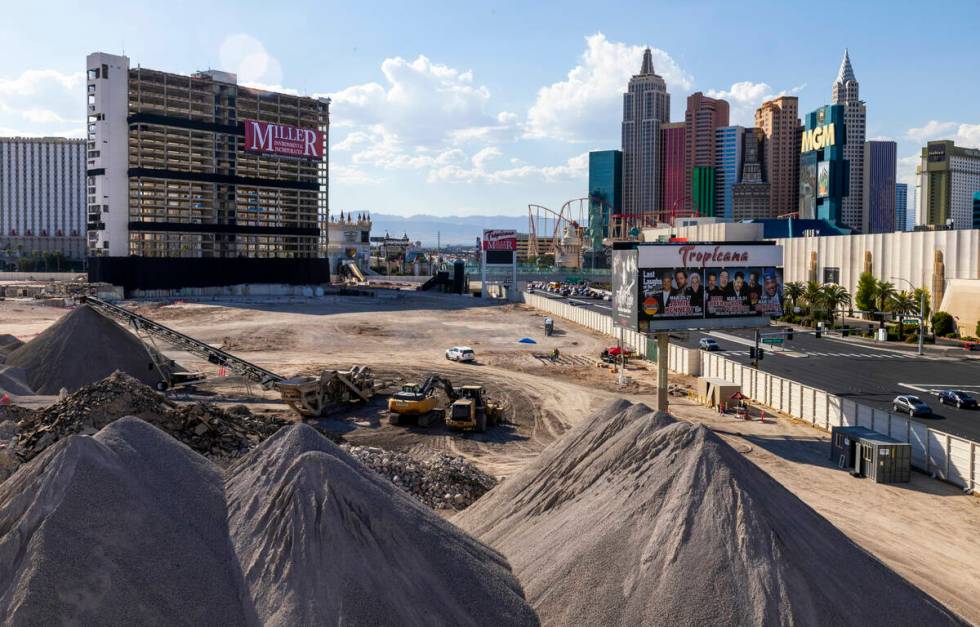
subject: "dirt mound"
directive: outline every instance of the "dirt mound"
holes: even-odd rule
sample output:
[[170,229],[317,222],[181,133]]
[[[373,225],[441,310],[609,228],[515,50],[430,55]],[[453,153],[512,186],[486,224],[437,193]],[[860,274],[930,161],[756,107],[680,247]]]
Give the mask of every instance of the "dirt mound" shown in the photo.
[[85,386],[56,403],[20,420],[19,456],[25,460],[31,459],[58,440],[73,434],[94,434],[107,425],[125,416],[135,416],[152,424],[214,461],[225,461],[239,457],[284,425],[286,421],[254,416],[244,406],[231,413],[209,404],[177,405],[166,400],[163,396],[125,373],[115,372],[101,381]]
[[0,334],[0,363],[3,363],[7,355],[11,352],[21,347],[24,343],[13,335],[7,334]]
[[541,454],[528,468],[507,480],[454,519],[459,525],[506,555],[545,625],[585,624],[806,624],[810,625],[953,624],[958,620],[932,599],[855,545],[831,524],[709,430],[656,413],[643,405],[620,401],[584,421]]
[[38,394],[57,394],[62,387],[70,392],[107,376],[117,370],[125,372],[146,384],[155,385],[160,379],[160,374],[153,365],[142,342],[134,335],[86,305],[77,308],[64,316],[32,340],[8,354],[4,364],[26,369],[28,385]]
[[0,395],[6,394],[17,396],[34,395],[27,382],[27,374],[24,369],[12,366],[0,365]]
[[229,526],[260,621],[267,624],[533,625],[538,623],[505,561],[496,553],[471,538],[368,469],[306,425],[297,425],[281,430],[229,469],[226,487],[229,505]]
[[93,437],[70,437],[26,465],[0,486],[0,624],[252,624],[256,623],[227,530],[221,475],[212,465],[162,432],[133,418],[116,421]]

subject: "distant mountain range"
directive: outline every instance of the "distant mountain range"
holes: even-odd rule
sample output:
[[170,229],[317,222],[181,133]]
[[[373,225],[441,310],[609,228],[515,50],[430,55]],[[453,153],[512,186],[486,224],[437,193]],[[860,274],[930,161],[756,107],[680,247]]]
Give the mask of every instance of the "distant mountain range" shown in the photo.
[[393,237],[401,237],[404,233],[413,241],[421,241],[424,246],[436,246],[437,242],[444,246],[451,245],[475,245],[476,238],[481,237],[483,229],[514,229],[520,232],[528,232],[528,220],[526,216],[448,216],[414,215],[409,217],[371,212],[373,223],[371,236],[384,236],[386,232]]

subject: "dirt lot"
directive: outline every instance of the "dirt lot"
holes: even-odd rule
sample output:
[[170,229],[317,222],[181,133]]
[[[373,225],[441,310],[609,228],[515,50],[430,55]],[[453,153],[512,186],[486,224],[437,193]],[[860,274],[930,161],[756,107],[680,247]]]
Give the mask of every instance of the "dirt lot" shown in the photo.
[[[549,338],[543,335],[543,315],[520,306],[491,304],[451,296],[392,293],[393,298],[331,297],[308,303],[212,305],[140,303],[139,310],[149,317],[285,375],[367,363],[390,389],[437,371],[456,382],[485,384],[490,396],[505,402],[507,424],[483,434],[457,434],[438,426],[427,428],[390,426],[383,418],[386,397],[380,395],[370,404],[320,422],[320,426],[339,433],[352,442],[405,450],[422,449],[442,450],[465,456],[499,478],[509,475],[593,409],[619,396],[654,404],[654,372],[630,370],[631,384],[624,390],[617,388],[615,375],[592,362],[609,340],[572,324],[556,320],[559,333]],[[770,416],[765,422],[733,420],[680,399],[673,402],[672,411],[680,418],[708,423],[753,461],[831,521],[857,543],[972,622],[980,622],[980,500],[915,472],[911,484],[884,486],[853,478],[830,463],[828,436],[805,425]],[[0,331],[29,340],[65,311],[9,301],[0,302]],[[216,378],[201,387],[201,393],[218,392],[229,402],[246,401],[256,409],[282,410],[275,393],[246,388],[238,379]],[[469,345],[477,352],[477,363],[469,365],[447,362],[443,352],[452,345]],[[185,366],[218,375],[215,367],[187,354],[167,352]],[[557,346],[563,357],[557,365],[542,357]],[[517,343],[526,336],[539,342],[533,345]]]

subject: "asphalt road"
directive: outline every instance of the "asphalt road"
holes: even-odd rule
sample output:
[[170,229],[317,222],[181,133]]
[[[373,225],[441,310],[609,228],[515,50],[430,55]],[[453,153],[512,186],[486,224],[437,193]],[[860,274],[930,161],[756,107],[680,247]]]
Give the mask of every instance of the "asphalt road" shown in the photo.
[[[980,442],[980,410],[960,409],[940,404],[936,393],[943,389],[963,389],[980,400],[980,354],[955,351],[928,350],[922,358],[916,354],[914,346],[892,343],[884,345],[826,334],[818,340],[811,334],[795,332],[793,340],[786,340],[782,345],[769,347],[759,365],[761,370],[806,384],[881,409],[892,410],[892,400],[898,395],[916,395],[932,408],[934,416],[914,418],[919,422],[951,434]],[[693,332],[671,336],[673,343],[696,349],[701,337],[713,337],[722,349],[719,354],[744,364],[751,364],[747,349],[754,344],[754,330],[727,330],[707,333]],[[609,302],[580,298],[563,299],[537,290],[542,295],[573,302],[578,306],[609,314]]]
[[[930,417],[916,417],[915,420],[954,435],[980,442],[980,410],[956,408],[940,404],[936,395],[941,389],[963,389],[975,397],[980,397],[980,359],[970,358],[969,353],[932,351],[921,357],[915,353],[915,348],[893,343],[881,345],[828,336],[817,339],[812,335],[796,332],[793,339],[766,351],[759,365],[760,370],[800,382],[879,409],[891,410],[893,398],[900,395],[916,395],[932,408],[934,415]],[[701,337],[713,337],[722,348],[720,354],[744,364],[751,364],[748,351],[754,340],[754,330],[731,331],[687,334],[686,339],[674,338],[673,342],[696,349]]]

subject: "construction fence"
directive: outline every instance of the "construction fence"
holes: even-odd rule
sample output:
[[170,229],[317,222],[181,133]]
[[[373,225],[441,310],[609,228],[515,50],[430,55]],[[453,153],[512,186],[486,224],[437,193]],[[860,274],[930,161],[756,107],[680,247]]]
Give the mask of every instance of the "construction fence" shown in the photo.
[[[759,403],[827,431],[836,426],[862,426],[911,445],[913,467],[958,486],[974,491],[978,478],[977,462],[980,444],[929,427],[906,416],[875,408],[787,379],[746,366],[717,354],[671,345],[668,366],[671,371],[681,374],[719,378],[739,384],[744,394]],[[523,294],[525,304],[613,337],[623,334],[623,342],[644,357],[648,354],[648,343],[653,351],[656,343],[643,334],[614,328],[609,315],[534,294]]]

